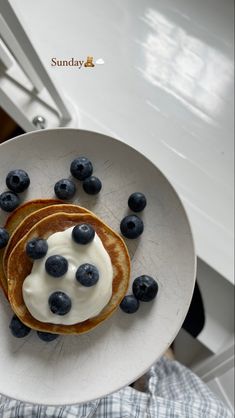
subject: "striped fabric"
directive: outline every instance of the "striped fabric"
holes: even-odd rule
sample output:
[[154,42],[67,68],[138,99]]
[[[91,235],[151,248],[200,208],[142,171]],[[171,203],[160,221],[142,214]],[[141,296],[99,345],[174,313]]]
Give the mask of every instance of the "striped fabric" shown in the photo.
[[86,404],[59,406],[46,406],[26,404],[0,395],[0,418],[91,418],[89,417],[97,418],[232,418],[232,414],[221,401],[216,398],[202,381],[189,370],[177,362],[162,357],[149,371],[146,388],[146,392],[141,392],[131,387],[126,387],[119,391],[104,398]]

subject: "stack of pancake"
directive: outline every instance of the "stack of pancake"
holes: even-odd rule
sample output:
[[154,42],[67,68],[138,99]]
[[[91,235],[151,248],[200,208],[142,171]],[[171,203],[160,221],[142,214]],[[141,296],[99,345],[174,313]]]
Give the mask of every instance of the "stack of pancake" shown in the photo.
[[[121,237],[101,220],[91,212],[84,208],[76,205],[69,204],[53,199],[42,199],[28,202],[16,209],[9,217],[5,226],[10,235],[10,239],[6,248],[0,251],[0,283],[6,297],[11,305],[13,310],[17,316],[24,324],[33,329],[40,331],[61,334],[77,334],[84,333],[91,330],[106,319],[116,310],[126,293],[129,284],[130,272],[130,261],[128,252],[125,244]],[[34,262],[27,255],[25,250],[27,242],[33,238],[39,237],[46,239],[55,232],[63,231],[80,223],[88,223],[92,225],[102,242],[111,259],[113,270],[113,287],[112,296],[109,302],[99,315],[83,322],[72,325],[58,325],[47,323],[43,323],[37,320],[30,314],[25,305],[22,293],[22,286],[25,279],[30,273]]]

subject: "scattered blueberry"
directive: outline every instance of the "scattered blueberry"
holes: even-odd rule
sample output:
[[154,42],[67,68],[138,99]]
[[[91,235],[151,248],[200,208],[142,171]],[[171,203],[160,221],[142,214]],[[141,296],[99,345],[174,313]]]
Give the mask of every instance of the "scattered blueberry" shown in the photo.
[[48,274],[54,277],[60,277],[64,275],[68,270],[68,262],[63,256],[57,255],[53,255],[49,257],[48,257],[45,263],[45,268]]
[[59,334],[54,334],[46,332],[37,331],[37,334],[40,339],[46,342],[50,342],[58,338],[59,336]]
[[48,245],[47,241],[41,238],[34,238],[27,243],[26,248],[26,254],[31,258],[34,260],[40,259],[44,257],[46,254],[48,250]]
[[91,176],[93,172],[93,167],[91,162],[88,158],[84,157],[78,157],[72,161],[70,168],[71,173],[76,179],[81,180],[85,180],[86,178]]
[[94,285],[98,282],[99,278],[99,273],[96,267],[90,264],[87,263],[82,265],[77,269],[76,276],[76,278],[79,283],[86,287],[90,287]]
[[134,192],[136,193],[131,194],[128,200],[128,205],[131,210],[135,212],[139,212],[143,210],[146,206],[147,202],[145,195],[139,192]]
[[24,325],[16,315],[14,315],[10,323],[9,327],[13,336],[17,337],[18,338],[22,338],[26,336],[30,333],[31,329],[28,326]]
[[99,193],[102,187],[102,183],[101,183],[100,179],[94,176],[92,176],[88,178],[83,182],[83,188],[86,193],[91,195],[95,195]]
[[136,312],[139,308],[139,300],[133,295],[129,295],[125,296],[120,305],[120,308],[126,313],[131,314]]
[[24,170],[20,169],[15,169],[17,170],[10,171],[7,176],[6,179],[6,184],[9,189],[14,192],[19,193],[20,193],[24,191],[28,188],[30,184],[30,180],[28,175]]
[[153,300],[156,296],[158,292],[158,285],[156,281],[151,277],[146,275],[142,275],[142,276],[136,278],[133,283],[132,289],[135,296],[135,297],[141,301],[147,302]]
[[7,244],[9,239],[9,235],[8,231],[4,228],[0,227],[0,249],[4,248]]
[[73,239],[76,243],[84,245],[89,243],[93,240],[95,235],[95,231],[91,225],[87,224],[79,224],[81,225],[76,225],[73,229],[72,233],[72,237]]
[[48,301],[51,312],[58,315],[62,316],[66,314],[71,310],[72,304],[70,297],[63,292],[59,291],[55,291],[57,292],[52,293],[49,298]]
[[120,228],[121,232],[126,238],[133,239],[138,237],[143,233],[144,227],[143,221],[136,215],[130,215],[125,217],[124,217],[122,221],[121,220]]
[[0,196],[0,208],[5,211],[7,212],[11,212],[20,204],[20,200],[18,196],[15,192],[9,191],[5,191],[7,192],[3,192]]
[[66,200],[72,199],[76,192],[76,188],[75,184],[72,180],[66,179],[61,179],[55,184],[54,189],[56,195],[59,199]]

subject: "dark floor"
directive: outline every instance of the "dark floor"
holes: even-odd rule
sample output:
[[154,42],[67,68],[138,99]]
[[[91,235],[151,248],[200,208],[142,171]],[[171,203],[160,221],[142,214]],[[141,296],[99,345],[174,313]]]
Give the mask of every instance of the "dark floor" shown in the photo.
[[0,143],[1,143],[7,140],[23,133],[25,132],[8,116],[8,115],[4,110],[0,108]]

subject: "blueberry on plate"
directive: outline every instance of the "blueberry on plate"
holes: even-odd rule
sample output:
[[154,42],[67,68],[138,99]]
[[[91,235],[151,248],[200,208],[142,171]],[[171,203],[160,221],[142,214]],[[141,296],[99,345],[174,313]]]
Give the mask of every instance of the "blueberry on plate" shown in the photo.
[[59,334],[55,334],[46,332],[37,331],[37,334],[38,336],[42,341],[49,342],[53,341],[59,337]]
[[48,301],[51,312],[58,315],[63,316],[65,315],[71,310],[72,304],[71,300],[69,296],[63,292],[59,291],[55,291],[57,292],[52,293],[49,298]]
[[136,215],[128,215],[122,219],[120,226],[120,229],[123,236],[130,239],[134,239],[138,237],[143,233],[144,227],[143,221]]
[[28,175],[24,170],[20,169],[16,169],[9,172],[6,178],[6,184],[9,189],[14,192],[19,193],[23,192],[29,187],[30,183],[30,179]]
[[30,333],[31,329],[28,326],[24,325],[16,315],[14,315],[10,323],[9,327],[13,336],[14,336],[17,338],[22,338],[26,336]]
[[144,194],[139,192],[134,192],[136,193],[131,194],[128,200],[128,205],[131,210],[135,212],[139,212],[143,210],[146,206],[147,202],[146,198]]
[[98,282],[99,278],[99,274],[98,269],[94,266],[90,264],[87,263],[82,265],[77,269],[76,276],[76,278],[79,283],[86,287],[90,287],[93,286]]
[[5,191],[7,192],[3,192],[0,196],[0,208],[5,211],[8,212],[12,212],[18,205],[19,207],[20,201],[19,197],[15,192],[11,191]]
[[81,225],[77,225],[73,228],[72,235],[73,240],[78,244],[86,245],[92,241],[93,241],[95,235],[95,231],[93,227],[91,225],[87,224],[79,224]]
[[126,313],[131,314],[136,312],[139,308],[139,300],[133,295],[129,295],[125,296],[120,305],[120,308]]
[[91,195],[95,195],[99,193],[102,187],[102,183],[101,183],[100,179],[94,176],[89,176],[83,183],[83,188],[86,193]]
[[48,250],[48,245],[47,241],[41,238],[34,238],[26,243],[26,254],[31,258],[34,260],[40,259],[44,257],[46,254]]
[[70,167],[71,174],[77,179],[80,180],[85,180],[86,178],[91,176],[93,172],[93,167],[91,161],[86,157],[82,156],[73,160]]
[[146,275],[143,275],[136,278],[133,283],[132,288],[134,294],[137,299],[144,302],[148,302],[154,299],[156,296],[158,292],[158,285],[156,281],[156,280],[151,277]]
[[66,179],[61,179],[56,183],[54,187],[54,191],[56,195],[59,199],[66,200],[72,199],[74,196],[76,192],[76,188],[75,184],[72,180]]
[[45,268],[47,273],[52,276],[57,278],[63,276],[68,270],[68,262],[63,256],[57,255],[53,255],[49,257],[48,257],[45,263]]
[[4,228],[0,227],[0,249],[4,248],[7,244],[9,240],[9,235],[8,231]]

